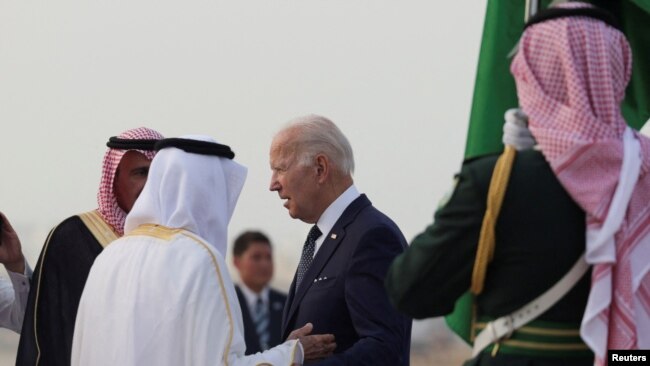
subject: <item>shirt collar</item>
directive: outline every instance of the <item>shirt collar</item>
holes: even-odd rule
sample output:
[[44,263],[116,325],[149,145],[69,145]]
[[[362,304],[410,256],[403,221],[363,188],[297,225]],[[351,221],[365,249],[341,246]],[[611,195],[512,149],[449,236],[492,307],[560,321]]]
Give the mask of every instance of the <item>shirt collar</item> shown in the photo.
[[265,286],[259,294],[255,292],[249,288],[242,282],[240,288],[246,300],[248,307],[251,311],[255,309],[256,304],[259,297],[261,297],[264,305],[269,305],[269,287]]
[[315,251],[314,256],[321,245],[345,210],[354,200],[360,196],[359,192],[353,184],[344,191],[337,199],[333,201],[320,217],[317,223],[318,227],[323,234],[316,241]]

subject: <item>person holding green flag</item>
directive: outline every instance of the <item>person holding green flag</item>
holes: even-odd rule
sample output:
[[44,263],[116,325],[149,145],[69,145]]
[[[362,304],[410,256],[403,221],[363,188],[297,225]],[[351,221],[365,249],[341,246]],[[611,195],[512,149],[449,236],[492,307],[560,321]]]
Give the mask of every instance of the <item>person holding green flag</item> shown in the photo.
[[[585,215],[560,185],[541,153],[522,143],[516,155],[500,212],[496,221],[496,243],[492,260],[485,276],[481,293],[474,297],[475,315],[468,341],[479,334],[489,321],[511,314],[552,286],[568,271],[584,251],[585,235]],[[397,309],[417,319],[450,314],[453,310],[457,299],[470,288],[486,208],[486,198],[491,187],[491,176],[500,155],[494,154],[466,161],[463,165],[452,196],[436,211],[434,223],[412,241],[409,249],[392,263],[386,278],[386,285],[389,296]],[[520,365],[523,361],[527,365],[593,365],[594,355],[580,339],[579,328],[589,291],[589,276],[585,274],[569,292],[541,316],[511,334],[508,339],[488,345],[466,365]],[[517,135],[517,131],[506,128],[505,141],[532,138]],[[513,119],[513,113],[509,113],[508,118]]]
[[[628,125],[621,112],[621,106],[632,72],[633,54],[625,36],[616,25],[603,18],[598,21],[582,15],[543,21],[527,27],[521,40],[519,50],[511,65],[511,71],[516,82],[519,102],[529,119],[530,130],[554,173],[571,197],[586,213],[586,244],[585,259],[592,267],[590,296],[581,325],[581,337],[596,354],[597,365],[607,365],[607,350],[650,349],[650,211],[647,206],[650,194],[650,139],[641,135]],[[554,10],[583,15],[596,12],[591,5],[579,2],[570,2]]]
[[[470,288],[473,295],[469,297],[471,308],[465,315],[469,321],[464,338],[474,345],[474,357],[468,365],[592,365],[595,357],[580,337],[579,329],[590,290],[590,277],[583,254],[585,250],[585,214],[560,183],[541,152],[528,149],[530,143],[520,144],[521,138],[531,141],[526,128],[512,128],[513,121],[525,118],[511,112],[506,115],[503,142],[508,145],[502,157],[488,155],[466,160],[457,179],[457,184],[450,198],[436,213],[434,223],[414,239],[409,249],[392,264],[386,279],[389,296],[398,309],[416,318],[446,315],[461,310],[464,303],[456,301]],[[541,22],[554,17],[588,17],[609,27],[618,26],[610,14],[589,7],[572,14],[554,9],[538,15],[530,23]],[[528,52],[549,53],[548,49],[529,47]],[[627,100],[640,99],[632,94]],[[456,322],[454,330],[461,330]]]

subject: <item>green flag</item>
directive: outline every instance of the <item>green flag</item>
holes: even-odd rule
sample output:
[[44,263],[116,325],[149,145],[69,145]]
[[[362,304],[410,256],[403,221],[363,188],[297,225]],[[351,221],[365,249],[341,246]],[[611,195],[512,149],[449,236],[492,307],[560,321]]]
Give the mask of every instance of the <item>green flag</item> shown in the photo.
[[[518,106],[514,80],[509,70],[511,60],[509,56],[519,39],[523,30],[526,0],[488,0],[474,90],[465,154],[466,159],[502,151],[502,130],[505,110]],[[592,3],[613,13],[620,21],[624,32],[632,48],[633,58],[632,78],[628,86],[622,108],[623,115],[630,126],[639,129],[650,117],[650,1],[646,0],[593,0]],[[457,302],[453,313],[446,317],[447,324],[467,342],[471,344],[473,295],[467,291]],[[540,8],[546,8],[552,0],[540,0]]]
[[[465,152],[465,157],[469,158],[501,151],[503,147],[501,141],[505,110],[518,106],[514,80],[509,70],[511,60],[508,56],[521,36],[524,24],[525,0],[488,0],[487,8],[475,84]],[[633,56],[633,64],[632,79],[628,87],[625,100],[622,106],[623,114],[629,125],[638,129],[650,118],[650,1],[646,0],[593,0],[592,3],[608,10],[618,17],[632,48]],[[550,0],[542,1],[540,7],[545,8],[550,4]]]

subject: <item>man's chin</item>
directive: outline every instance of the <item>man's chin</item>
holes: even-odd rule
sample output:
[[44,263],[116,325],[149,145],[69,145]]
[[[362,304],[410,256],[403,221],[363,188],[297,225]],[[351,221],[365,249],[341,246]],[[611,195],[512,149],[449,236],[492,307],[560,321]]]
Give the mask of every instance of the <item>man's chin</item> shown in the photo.
[[308,219],[304,217],[304,215],[299,214],[301,213],[296,212],[289,207],[288,206],[288,211],[291,218],[295,219],[299,219],[299,220],[308,224],[312,224],[316,223],[316,221],[312,219]]
[[299,218],[296,212],[294,211],[289,207],[287,207],[288,212],[291,218],[295,219],[299,219]]

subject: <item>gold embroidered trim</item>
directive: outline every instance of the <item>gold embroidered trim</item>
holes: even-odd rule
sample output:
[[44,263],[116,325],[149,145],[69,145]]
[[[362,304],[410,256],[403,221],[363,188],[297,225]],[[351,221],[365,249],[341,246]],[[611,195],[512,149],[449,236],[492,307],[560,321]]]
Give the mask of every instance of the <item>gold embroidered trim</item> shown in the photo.
[[165,226],[152,224],[143,224],[138,227],[129,233],[127,236],[137,235],[141,235],[150,236],[163,240],[168,241],[178,234],[185,231],[183,229],[175,228],[170,228]]
[[[580,329],[553,329],[537,327],[529,326],[523,326],[515,331],[518,332],[535,335],[550,336],[556,336],[573,337],[580,336]],[[477,329],[482,329],[486,327],[487,323],[483,322],[479,322],[475,324]]]
[[228,357],[233,337],[234,329],[234,323],[231,310],[221,272],[220,273],[218,262],[213,253],[205,242],[191,233],[183,229],[164,227],[166,226],[151,224],[143,224],[128,234],[128,236],[135,235],[142,235],[149,236],[168,241],[174,236],[178,234],[181,234],[193,240],[208,252],[217,275],[222,295],[225,302],[227,314],[229,321],[229,333],[225,351],[223,358],[223,365],[228,366]]
[[516,340],[505,340],[500,342],[502,345],[514,347],[524,348],[536,350],[551,350],[560,351],[583,350],[587,350],[589,349],[587,345],[583,343],[572,343],[560,344],[552,343],[536,342]]
[[[222,295],[224,299],[226,307],[227,314],[229,321],[229,334],[224,355],[223,356],[223,362],[225,366],[228,366],[228,359],[229,351],[232,342],[234,330],[234,323],[225,287],[221,273],[219,269],[218,263],[213,253],[210,249],[207,244],[200,239],[189,232],[182,229],[182,234],[193,240],[204,248],[209,254],[218,277],[219,282],[221,289]],[[172,231],[175,229],[171,229]]]
[[119,236],[109,224],[105,222],[97,210],[92,211],[80,214],[78,216],[100,244],[104,248],[113,241],[119,238]]
[[40,285],[43,271],[42,269],[46,259],[47,250],[48,250],[51,238],[58,225],[54,228],[53,228],[48,235],[43,249],[41,265],[38,269],[39,275],[36,284],[35,309],[34,307],[34,336],[37,352],[36,361],[35,365],[39,364],[41,352],[39,343],[38,339],[37,322],[38,307],[40,294]]

